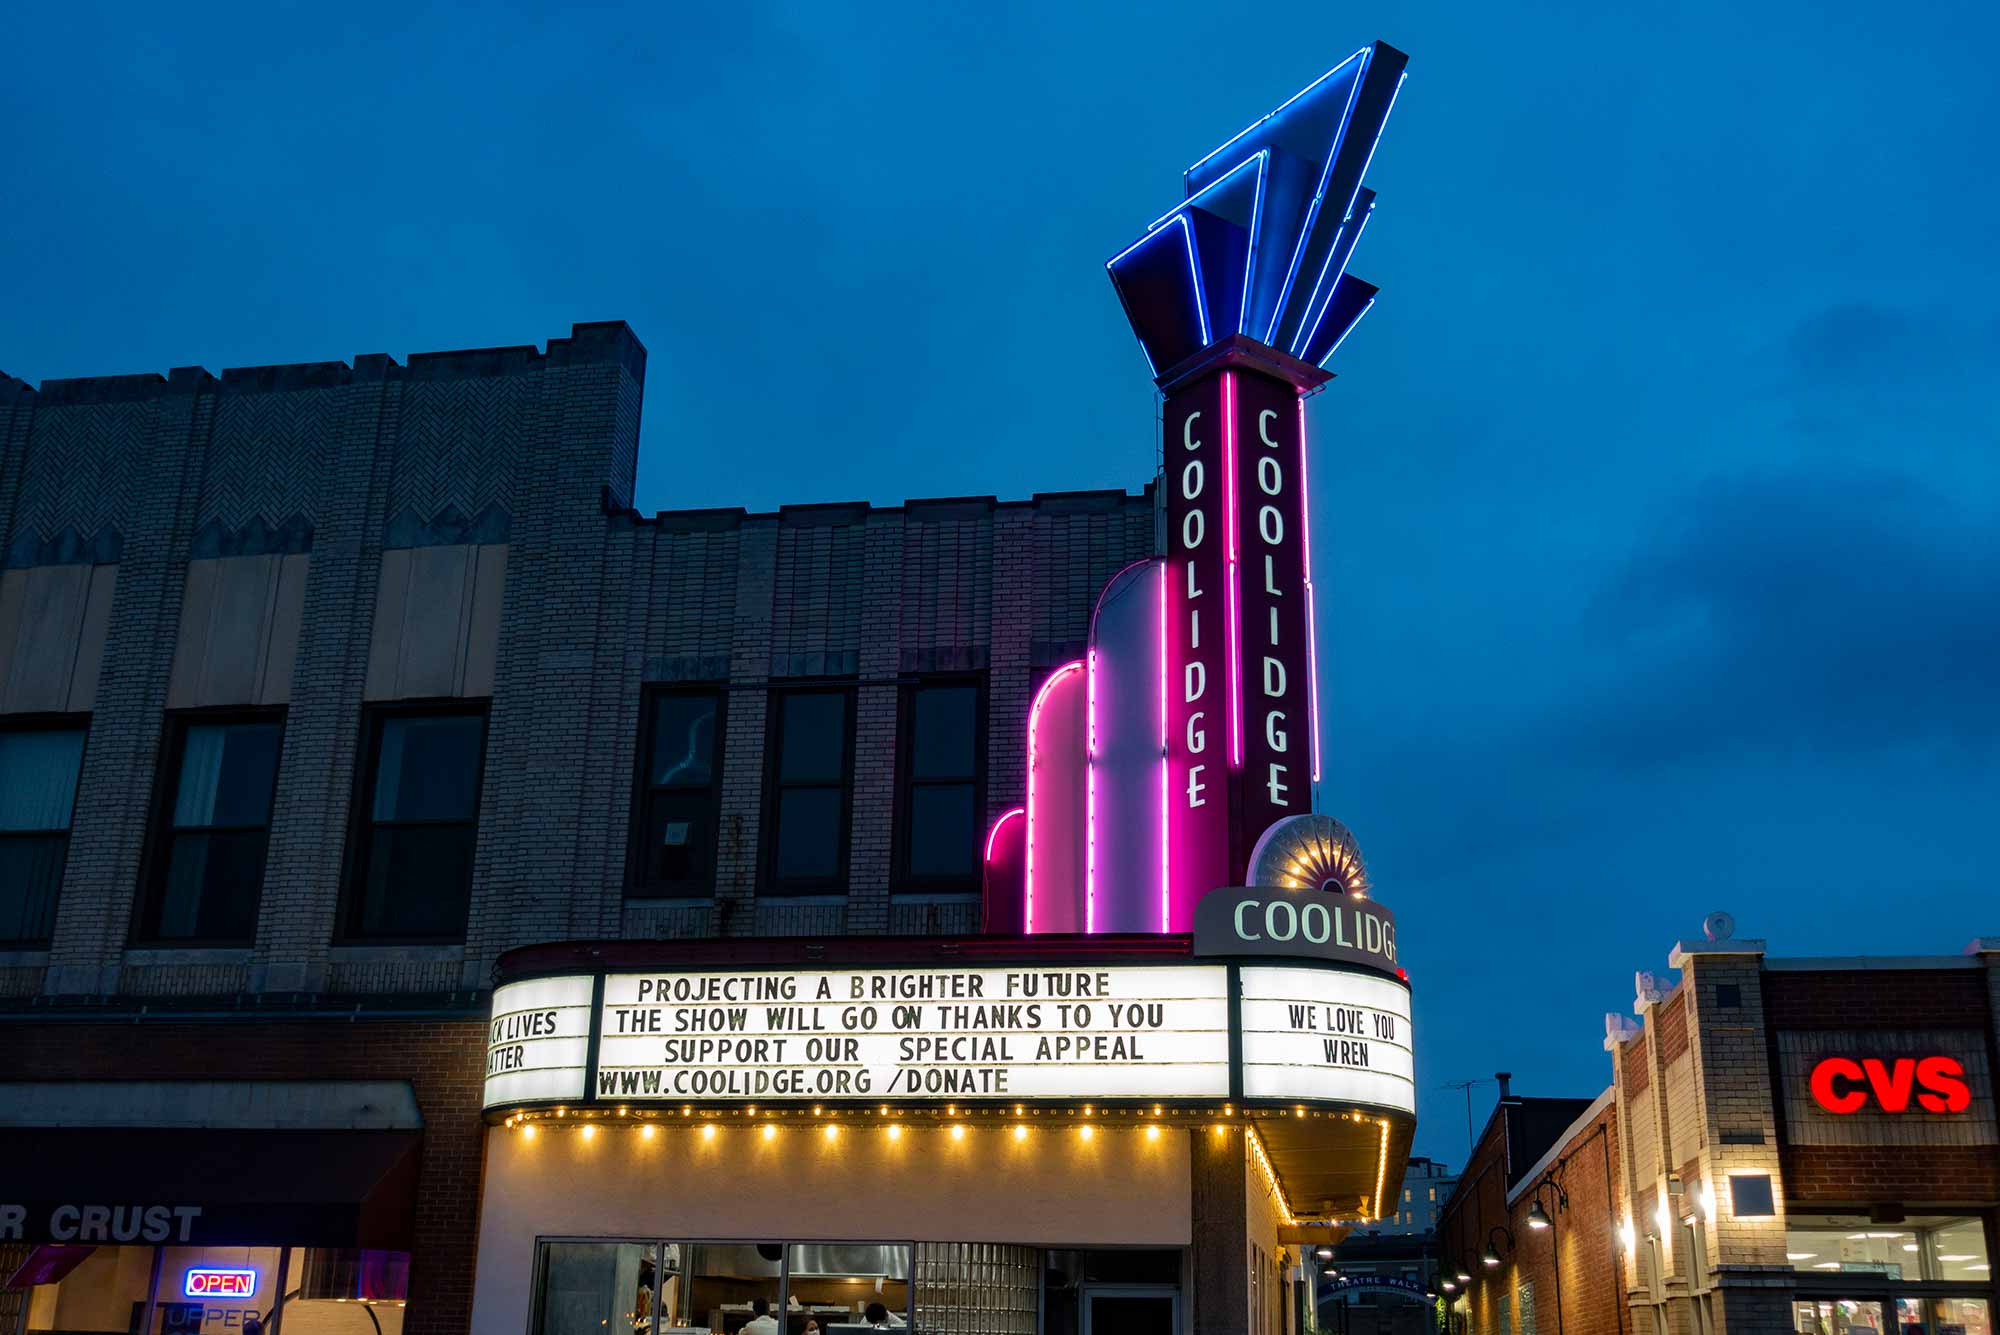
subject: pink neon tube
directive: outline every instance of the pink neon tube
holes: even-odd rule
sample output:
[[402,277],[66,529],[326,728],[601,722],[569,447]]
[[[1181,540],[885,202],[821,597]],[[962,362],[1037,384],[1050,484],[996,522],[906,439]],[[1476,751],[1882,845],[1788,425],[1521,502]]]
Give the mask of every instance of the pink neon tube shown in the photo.
[[1033,931],[1035,848],[1036,775],[1037,763],[1037,726],[1041,709],[1052,688],[1071,673],[1085,667],[1079,659],[1063,665],[1055,670],[1043,684],[1032,702],[1028,722],[1028,771],[1026,811],[1026,846],[1024,884],[1024,932],[1030,935]]
[[1025,807],[1015,807],[1004,811],[991,828],[985,844],[984,860],[989,864],[993,861],[995,842],[1001,830],[1010,819],[1025,815]]
[[1095,650],[1091,649],[1087,655],[1086,682],[1087,704],[1086,885],[1085,931],[1094,935],[1095,881],[1096,785],[1097,753],[1096,700],[1098,675]]
[[1160,886],[1159,891],[1160,931],[1171,931],[1169,839],[1170,792],[1169,757],[1169,694],[1168,605],[1169,563],[1163,558],[1159,563],[1160,573],[1158,603],[1159,625],[1158,659],[1159,663],[1160,779]]
[[1311,776],[1314,783],[1321,781],[1320,737],[1318,727],[1319,713],[1315,618],[1312,576],[1312,548],[1310,532],[1310,499],[1307,469],[1307,445],[1304,396],[1300,395],[1297,400],[1304,590],[1308,617],[1308,669],[1309,675],[1308,704],[1309,728],[1311,735]]
[[1236,482],[1236,437],[1235,386],[1233,373],[1225,370],[1221,375],[1226,501],[1226,616],[1229,631],[1230,725],[1232,744],[1232,764],[1240,769],[1243,761],[1240,632],[1238,621],[1238,548]]

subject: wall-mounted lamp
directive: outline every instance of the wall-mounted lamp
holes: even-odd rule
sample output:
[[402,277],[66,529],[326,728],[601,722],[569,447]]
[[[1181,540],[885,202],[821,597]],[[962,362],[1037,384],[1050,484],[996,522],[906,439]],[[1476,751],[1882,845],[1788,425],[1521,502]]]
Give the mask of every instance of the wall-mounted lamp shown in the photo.
[[1533,1188],[1533,1198],[1526,1222],[1530,1228],[1539,1231],[1551,1228],[1554,1222],[1551,1213],[1544,1204],[1543,1192],[1546,1188],[1558,1212],[1568,1209],[1568,1197],[1560,1184],[1551,1176],[1545,1176]]
[[1481,1257],[1482,1264],[1490,1268],[1499,1266],[1503,1260],[1495,1241],[1495,1235],[1501,1236],[1507,1249],[1511,1254],[1515,1246],[1515,1240],[1511,1230],[1504,1225],[1496,1225],[1489,1229],[1487,1243]]

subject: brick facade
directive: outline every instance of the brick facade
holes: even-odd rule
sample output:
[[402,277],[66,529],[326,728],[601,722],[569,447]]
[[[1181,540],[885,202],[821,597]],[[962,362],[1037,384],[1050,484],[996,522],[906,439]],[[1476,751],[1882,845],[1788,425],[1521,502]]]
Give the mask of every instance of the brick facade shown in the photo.
[[[986,684],[985,819],[1021,802],[1027,703],[1044,672],[1081,651],[1098,591],[1117,569],[1157,551],[1153,490],[917,500],[892,508],[850,503],[638,514],[633,508],[646,352],[629,328],[584,324],[544,348],[510,347],[333,362],[24,384],[0,375],[0,573],[11,591],[50,567],[103,572],[110,600],[96,679],[53,696],[91,700],[71,720],[88,731],[62,886],[49,939],[0,942],[0,1019],[18,1079],[409,1079],[426,1122],[408,1331],[452,1335],[469,1323],[480,1176],[484,993],[498,955],[513,947],[574,938],[966,933],[979,929],[978,893],[907,893],[895,880],[895,807],[903,686],[942,673]],[[253,938],[185,947],[137,939],[133,919],[146,882],[176,678],[192,564],[276,558],[303,572],[289,676],[275,693],[287,711]],[[405,945],[344,940],[341,916],[372,707],[443,696],[487,708],[472,887],[463,941]],[[769,689],[819,681],[853,685],[856,715],[846,894],[802,899],[763,893]],[[643,706],[649,688],[692,682],[726,690],[716,885],[702,898],[627,897]],[[48,713],[7,704],[52,693],[9,689],[48,664],[91,659],[90,627],[59,626],[11,593],[0,599],[0,730]],[[473,570],[502,579],[490,645],[472,603]]]
[[[0,550],[10,571],[68,562],[116,566],[117,580],[53,939],[18,949],[0,943],[0,995],[68,998],[434,994],[485,988],[495,957],[516,945],[584,937],[960,932],[977,929],[977,896],[904,896],[892,880],[899,685],[933,673],[976,673],[987,682],[987,819],[1021,800],[1026,705],[1040,673],[1081,650],[1096,594],[1116,569],[1156,551],[1152,493],[1054,493],[1018,503],[983,499],[791,506],[779,511],[631,512],[646,353],[623,324],[602,324],[532,346],[309,364],[50,382],[38,390],[0,377]],[[343,943],[337,918],[365,736],[364,699],[385,552],[441,548],[505,551],[494,680],[457,693],[491,702],[473,886],[464,944],[396,947]],[[255,939],[221,948],[164,948],[131,939],[189,563],[274,553],[306,558],[303,605]],[[826,680],[855,683],[857,722],[847,895],[838,902],[788,902],[760,894],[768,686]],[[728,687],[720,863],[714,895],[696,901],[625,898],[642,698],[648,685],[711,681]]]
[[[1509,1128],[1542,1101],[1503,1098],[1488,1124],[1440,1220],[1437,1236],[1442,1277],[1464,1270],[1472,1279],[1443,1295],[1465,1329],[1523,1335],[1622,1335],[1632,1329],[1621,1303],[1606,1300],[1622,1283],[1616,1223],[1624,1202],[1617,1181],[1619,1142],[1615,1110],[1608,1099],[1589,1105],[1541,1155],[1521,1163],[1519,1128]],[[1538,1200],[1552,1225],[1542,1230],[1529,1225],[1530,1212]],[[1496,1266],[1484,1264],[1488,1246],[1500,1260]]]
[[[1972,1219],[1983,1225],[1988,1256],[2000,1251],[2000,1142],[1992,1078],[2000,1063],[2000,942],[1984,937],[1960,956],[1901,960],[1767,960],[1762,941],[1681,942],[1669,960],[1677,975],[1640,974],[1635,1022],[1617,1014],[1606,1017],[1612,1084],[1597,1119],[1570,1132],[1550,1153],[1555,1162],[1572,1164],[1599,1122],[1613,1158],[1608,1181],[1580,1178],[1568,1185],[1568,1216],[1594,1220],[1595,1244],[1623,1253],[1616,1279],[1582,1292],[1582,1311],[1564,1310],[1564,1329],[1703,1335],[1795,1330],[1794,1299],[1893,1299],[1924,1294],[1995,1299],[1984,1270],[1948,1283],[1918,1277],[1919,1262],[1907,1259],[1907,1284],[1869,1266],[1799,1269],[1788,1252],[1788,1229],[1801,1227],[1848,1239],[1913,1220]],[[1804,1072],[1824,1053],[1892,1056],[1937,1051],[1961,1057],[1973,1102],[1960,1113],[1824,1112],[1813,1103]],[[1441,1260],[1475,1272],[1461,1311],[1463,1328],[1480,1335],[1519,1335],[1495,1304],[1506,1285],[1476,1262],[1492,1221],[1517,1226],[1525,1200],[1505,1201],[1498,1191],[1502,1127],[1515,1112],[1503,1101],[1473,1163],[1448,1208]],[[1768,1181],[1771,1212],[1759,1208]]]
[[332,1015],[312,1020],[231,1020],[133,1023],[0,1020],[0,1036],[18,1069],[44,1080],[162,1080],[200,1078],[215,1080],[378,1080],[392,1074],[410,1081],[424,1124],[405,1335],[460,1335],[469,1320],[476,1250],[480,1173],[486,1138],[480,1110],[485,1054],[485,1020],[445,1015],[427,1020],[358,1022]]

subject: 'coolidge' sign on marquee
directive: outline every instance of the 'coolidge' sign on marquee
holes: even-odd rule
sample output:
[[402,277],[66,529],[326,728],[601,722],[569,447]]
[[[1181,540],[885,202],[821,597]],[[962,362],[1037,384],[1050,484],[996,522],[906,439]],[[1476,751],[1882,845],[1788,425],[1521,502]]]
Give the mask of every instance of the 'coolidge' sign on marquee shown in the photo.
[[[1253,967],[1217,964],[1044,967],[896,968],[627,973],[535,979],[501,985],[494,994],[485,1106],[564,1101],[783,1102],[787,1100],[924,1101],[1014,1099],[1302,1098],[1415,1111],[1407,987],[1396,978],[1304,964]],[[578,1031],[578,998],[589,1021]],[[1232,1029],[1232,992],[1241,1020]]]

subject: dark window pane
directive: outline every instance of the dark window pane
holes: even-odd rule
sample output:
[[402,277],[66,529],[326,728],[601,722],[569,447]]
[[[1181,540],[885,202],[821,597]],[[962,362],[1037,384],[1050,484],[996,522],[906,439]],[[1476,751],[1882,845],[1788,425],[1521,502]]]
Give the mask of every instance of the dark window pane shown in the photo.
[[915,692],[912,713],[911,765],[913,778],[969,778],[975,771],[976,742],[977,688],[970,686],[924,688]]
[[838,861],[844,797],[838,788],[788,790],[778,797],[775,875],[779,881],[836,878],[840,872]]
[[914,787],[910,795],[909,874],[914,878],[957,879],[973,877],[978,871],[978,834],[974,808],[975,792],[971,784],[939,784]]
[[848,696],[842,693],[798,693],[782,695],[782,750],[779,769],[779,782],[842,782],[846,763],[846,716]]
[[480,749],[486,721],[481,715],[441,717],[390,717],[383,721],[372,816],[376,820],[469,820],[475,818],[479,784]]
[[46,941],[51,935],[64,864],[67,844],[67,834],[0,836],[0,942]]
[[176,828],[265,825],[268,821],[282,737],[282,724],[192,725],[184,733],[180,773],[177,780],[173,822]]
[[255,830],[175,833],[166,854],[168,861],[153,934],[157,939],[253,939],[267,842],[267,830]]
[[664,888],[710,888],[714,853],[712,799],[707,791],[692,793],[668,793],[656,795],[649,809],[647,864],[649,880]]
[[706,786],[711,780],[718,700],[714,695],[670,694],[656,698],[650,780],[654,786]]
[[71,820],[85,736],[83,730],[49,730],[0,733],[0,831],[67,831]]
[[376,828],[371,834],[358,928],[366,935],[429,937],[456,937],[464,934],[475,840],[475,828],[469,825]]

